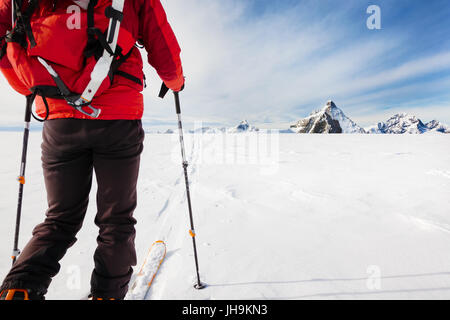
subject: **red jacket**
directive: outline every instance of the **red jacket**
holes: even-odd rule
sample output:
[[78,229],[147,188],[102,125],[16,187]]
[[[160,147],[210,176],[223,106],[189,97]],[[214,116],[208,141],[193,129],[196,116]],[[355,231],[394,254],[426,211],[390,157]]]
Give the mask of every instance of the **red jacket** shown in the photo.
[[[169,88],[176,91],[180,90],[184,82],[178,42],[167,20],[165,12],[159,0],[126,0],[123,12],[124,16],[121,24],[120,37],[125,37],[142,41],[147,53],[149,63],[154,67],[161,78]],[[143,112],[143,98],[142,94],[143,86],[124,77],[115,76],[112,85],[94,98],[91,104],[93,107],[100,108],[102,112],[98,119],[108,120],[121,119],[141,119]],[[31,93],[23,79],[18,76],[12,67],[11,62],[18,68],[27,68],[17,61],[9,61],[6,55],[0,62],[0,69],[12,87],[21,94],[27,95]],[[47,99],[50,107],[49,119],[62,118],[92,119],[82,114],[67,104],[65,100],[59,99]],[[134,47],[130,56],[118,69],[140,79],[143,79],[143,63],[139,49]],[[11,0],[0,0],[0,37],[6,34],[11,28]],[[62,28],[53,27],[53,31],[43,35],[38,33],[36,37],[61,37]],[[37,113],[43,118],[46,113],[42,99],[38,97],[36,101]],[[109,21],[103,14],[99,16],[94,23],[107,26]],[[58,0],[57,5],[65,8],[75,4],[70,0]],[[41,10],[53,0],[41,0]],[[65,32],[64,36],[70,37],[75,33]],[[50,38],[49,44],[60,42]],[[63,39],[69,43],[71,39]],[[47,29],[52,30],[51,24]],[[76,79],[72,79],[76,85]]]

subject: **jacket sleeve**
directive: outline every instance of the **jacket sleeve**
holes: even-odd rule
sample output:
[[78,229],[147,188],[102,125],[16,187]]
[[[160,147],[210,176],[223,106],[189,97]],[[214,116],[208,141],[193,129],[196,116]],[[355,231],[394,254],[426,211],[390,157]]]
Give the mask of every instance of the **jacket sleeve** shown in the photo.
[[180,91],[184,83],[184,79],[180,55],[181,50],[172,28],[168,22],[166,14],[159,0],[144,0],[142,8],[140,12],[140,37],[148,54],[148,61],[156,70],[161,79],[163,80],[167,87],[175,91]]
[[[4,40],[4,38],[7,32],[7,31],[11,29],[11,22],[12,18],[11,7],[11,1],[7,0],[0,0],[0,39],[2,39],[0,43],[3,48]],[[11,67],[8,60],[6,56],[4,56],[0,61],[0,67],[2,68],[7,67]]]
[[[6,55],[1,58],[0,63],[0,69],[2,73],[5,77],[12,88],[21,94],[26,95],[30,94],[30,92],[26,86],[21,82],[11,65]],[[7,32],[7,31],[11,30],[12,21],[11,2],[10,0],[0,0],[0,37],[2,40],[0,43],[1,49],[5,43],[3,39]]]

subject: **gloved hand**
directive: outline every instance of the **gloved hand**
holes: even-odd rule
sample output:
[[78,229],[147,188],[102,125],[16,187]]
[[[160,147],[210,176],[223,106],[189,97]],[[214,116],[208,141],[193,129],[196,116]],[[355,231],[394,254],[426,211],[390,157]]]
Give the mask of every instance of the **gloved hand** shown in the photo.
[[178,91],[174,90],[175,92],[179,92],[183,91],[185,87],[185,83],[184,82],[182,86]]
[[[160,92],[158,96],[161,98],[164,98],[168,91],[170,90],[168,86],[163,82],[161,86]],[[183,91],[185,87],[185,83],[183,83],[180,89],[176,90],[172,90],[175,92],[179,92]]]
[[177,80],[169,82],[165,85],[175,92],[180,92],[184,89],[185,85],[185,78],[182,74]]

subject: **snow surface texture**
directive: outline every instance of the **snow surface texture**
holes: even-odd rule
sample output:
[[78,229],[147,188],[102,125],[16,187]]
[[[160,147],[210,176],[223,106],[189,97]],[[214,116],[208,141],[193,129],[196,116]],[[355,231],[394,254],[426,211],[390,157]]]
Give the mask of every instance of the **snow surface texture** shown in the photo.
[[[272,170],[267,170],[264,157],[253,161],[252,152],[253,135],[259,135],[258,142],[268,141],[261,133],[238,135],[203,135],[196,140],[190,133],[185,135],[197,240],[201,279],[209,286],[202,290],[194,290],[195,270],[181,161],[178,135],[147,135],[142,159],[135,216],[138,221],[136,243],[138,262],[135,272],[139,271],[151,244],[160,239],[167,243],[167,255],[146,299],[450,299],[450,143],[448,135],[311,135],[281,134],[275,137],[273,148],[276,156]],[[98,228],[94,225],[96,188],[94,183],[89,208],[77,241],[61,262],[61,272],[53,279],[47,299],[79,299],[88,291]],[[0,226],[0,277],[5,276],[10,267],[10,256],[13,240],[18,184],[16,178],[19,168],[22,134],[18,132],[1,132],[2,165],[0,170],[2,222]],[[31,132],[20,241],[20,249],[31,236],[31,229],[43,220],[46,207],[46,198],[40,161],[41,133]]]

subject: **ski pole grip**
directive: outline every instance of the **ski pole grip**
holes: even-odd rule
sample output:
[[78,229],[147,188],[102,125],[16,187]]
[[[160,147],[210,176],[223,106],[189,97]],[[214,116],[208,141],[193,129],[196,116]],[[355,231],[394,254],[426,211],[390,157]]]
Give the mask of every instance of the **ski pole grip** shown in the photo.
[[161,87],[158,97],[159,95],[159,98],[163,99],[169,90],[169,89],[165,84],[163,81]]
[[24,119],[26,123],[29,123],[31,120],[32,109],[33,103],[35,99],[36,93],[33,93],[33,94],[26,96],[26,104],[25,119]]
[[175,92],[174,90],[175,104],[176,108],[176,112],[178,115],[181,114],[181,110],[179,96],[179,92]]

